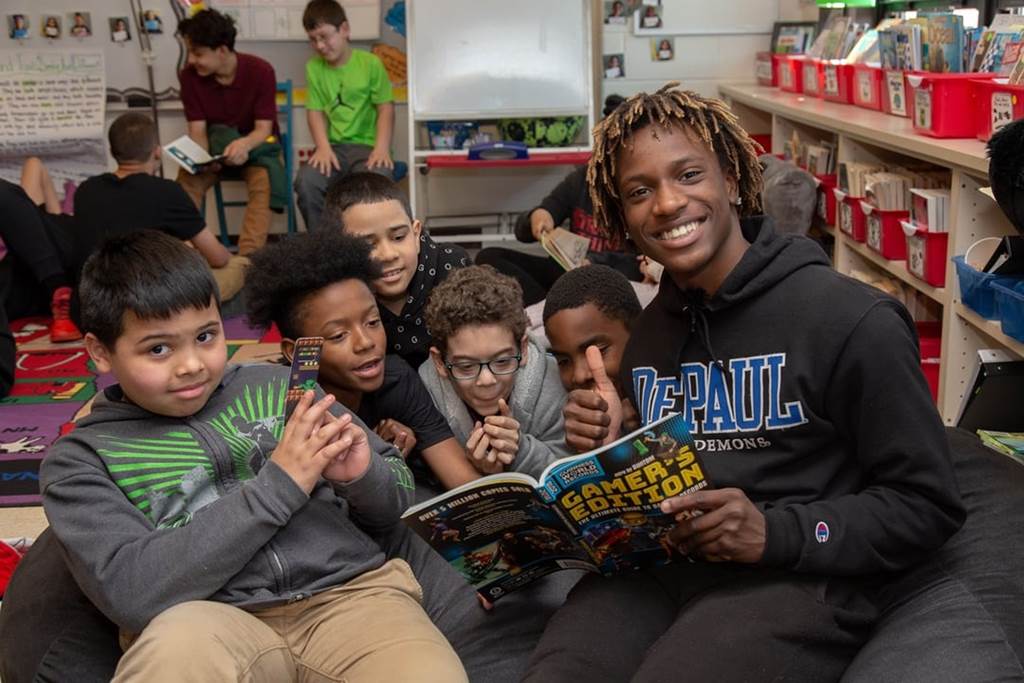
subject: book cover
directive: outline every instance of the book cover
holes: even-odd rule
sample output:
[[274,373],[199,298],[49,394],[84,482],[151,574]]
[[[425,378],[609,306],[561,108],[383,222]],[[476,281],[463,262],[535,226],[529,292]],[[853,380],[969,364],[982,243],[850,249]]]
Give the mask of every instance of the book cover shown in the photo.
[[562,228],[556,228],[541,235],[540,243],[545,250],[562,268],[567,271],[583,265],[588,253],[590,242],[588,238],[571,232]]
[[1003,61],[1003,56],[1008,45],[1012,42],[1020,40],[1021,34],[1016,31],[1011,32],[997,32],[993,37],[991,43],[979,68],[979,71],[995,73],[1001,68]]
[[164,146],[164,151],[177,163],[189,173],[194,175],[202,172],[204,168],[223,159],[223,154],[213,157],[204,149],[187,135],[184,135]]
[[878,33],[878,44],[879,48],[881,65],[883,69],[897,69],[899,62],[897,52],[897,33],[893,30],[880,30]]
[[929,70],[933,72],[963,72],[963,22],[960,16],[950,13],[932,15],[928,17],[928,44]]
[[485,598],[492,602],[547,574],[564,569],[581,569],[609,575],[667,563],[675,554],[667,535],[677,525],[673,515],[661,513],[660,502],[674,496],[695,492],[710,485],[683,416],[677,413],[646,426],[600,449],[552,463],[537,480],[520,473],[495,474],[471,482],[407,510],[402,520],[437,551]]

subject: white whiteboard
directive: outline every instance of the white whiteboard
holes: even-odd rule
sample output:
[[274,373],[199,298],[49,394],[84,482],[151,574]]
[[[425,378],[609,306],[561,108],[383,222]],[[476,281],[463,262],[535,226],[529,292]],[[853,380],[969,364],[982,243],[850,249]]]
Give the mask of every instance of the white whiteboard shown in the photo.
[[410,100],[415,118],[490,118],[520,115],[548,115],[587,114],[591,105],[590,8],[589,0],[407,0]]

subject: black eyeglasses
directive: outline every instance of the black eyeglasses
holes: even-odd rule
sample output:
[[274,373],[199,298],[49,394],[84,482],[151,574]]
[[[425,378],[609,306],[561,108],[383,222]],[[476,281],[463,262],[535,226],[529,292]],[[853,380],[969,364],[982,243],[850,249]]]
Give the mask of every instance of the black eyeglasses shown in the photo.
[[464,381],[476,379],[485,366],[495,376],[513,374],[521,367],[522,353],[517,355],[496,358],[489,361],[481,362],[473,361],[445,362],[445,366],[454,379]]

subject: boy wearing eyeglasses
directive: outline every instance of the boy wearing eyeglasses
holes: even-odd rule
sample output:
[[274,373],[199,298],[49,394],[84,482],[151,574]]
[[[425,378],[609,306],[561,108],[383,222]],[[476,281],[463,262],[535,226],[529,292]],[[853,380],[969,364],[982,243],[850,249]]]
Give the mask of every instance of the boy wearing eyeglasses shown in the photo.
[[567,398],[554,360],[526,333],[527,323],[520,286],[513,278],[500,274],[489,266],[474,266],[455,271],[432,291],[425,312],[427,327],[435,343],[430,349],[430,359],[418,368],[420,377],[460,443],[464,443],[472,461],[481,472],[516,471],[538,476],[550,462],[566,455],[562,409]]

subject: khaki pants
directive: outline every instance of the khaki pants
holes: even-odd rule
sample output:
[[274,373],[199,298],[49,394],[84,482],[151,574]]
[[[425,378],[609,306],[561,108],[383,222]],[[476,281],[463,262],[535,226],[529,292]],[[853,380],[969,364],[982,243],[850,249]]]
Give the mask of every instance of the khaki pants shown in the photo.
[[120,660],[114,681],[174,682],[207,681],[282,682],[286,681],[413,682],[459,683],[468,680],[457,655],[420,606],[421,588],[404,560],[390,560],[380,568],[333,589],[294,604],[249,612],[221,603],[205,601],[186,602],[166,610],[151,621]]
[[221,301],[225,302],[233,298],[242,288],[244,284],[245,270],[251,262],[246,256],[232,255],[228,263],[223,267],[211,269],[219,290]]
[[[267,170],[259,166],[246,165],[240,168],[241,176],[246,184],[248,198],[238,242],[239,254],[245,256],[265,245],[270,226],[271,216],[269,203],[270,199],[270,182]],[[217,173],[206,172],[195,175],[190,174],[183,169],[179,169],[177,181],[201,210],[207,191],[221,178]]]

